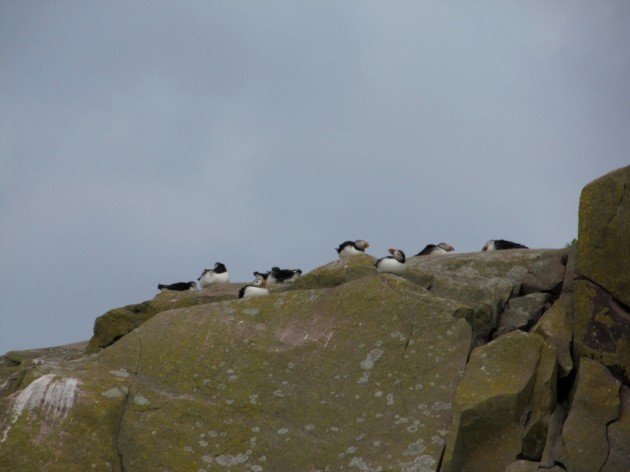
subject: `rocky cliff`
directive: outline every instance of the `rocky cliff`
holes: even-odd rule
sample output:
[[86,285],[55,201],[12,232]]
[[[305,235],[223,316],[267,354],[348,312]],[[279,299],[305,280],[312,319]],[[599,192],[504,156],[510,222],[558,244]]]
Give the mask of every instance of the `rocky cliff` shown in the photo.
[[257,471],[438,471],[628,471],[630,462],[630,409],[628,333],[629,199],[630,167],[603,177],[586,188],[581,199],[579,249],[521,250],[411,258],[405,276],[377,275],[370,255],[335,261],[304,276],[298,283],[259,299],[237,300],[234,286],[196,292],[161,294],[151,301],[114,310],[98,318],[90,344],[7,354],[0,361],[0,470]]

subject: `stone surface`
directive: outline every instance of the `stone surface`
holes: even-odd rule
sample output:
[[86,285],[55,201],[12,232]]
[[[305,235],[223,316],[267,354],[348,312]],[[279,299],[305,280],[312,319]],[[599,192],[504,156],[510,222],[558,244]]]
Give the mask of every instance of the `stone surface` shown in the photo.
[[559,250],[519,250],[484,252],[465,254],[452,254],[435,257],[411,257],[407,263],[414,273],[430,278],[429,290],[439,296],[456,300],[472,309],[466,317],[474,330],[477,346],[485,343],[497,327],[499,318],[510,298],[521,295],[524,278],[528,277],[530,287],[552,287],[542,279],[547,279],[547,273],[565,273],[558,269],[572,252],[572,248]]
[[540,467],[549,468],[553,467],[556,462],[553,453],[556,442],[560,439],[562,431],[562,426],[566,418],[566,409],[561,403],[556,404],[552,414],[549,419],[549,425],[544,450],[540,462]]
[[227,299],[237,298],[239,289],[244,284],[218,284],[202,290],[177,292],[166,290],[162,291],[152,300],[111,310],[96,319],[94,327],[94,334],[86,349],[88,353],[97,352],[101,349],[110,345],[160,312],[173,309],[204,304]]
[[80,342],[52,348],[35,349],[22,351],[9,351],[4,356],[0,356],[0,399],[19,389],[28,370],[40,364],[45,359],[49,362],[62,362],[74,360],[83,356],[87,342]]
[[[457,390],[455,401],[454,419],[442,463],[442,471],[502,471],[522,453],[522,440],[528,418],[542,418],[545,414],[541,409],[546,409],[549,415],[547,396],[554,397],[554,392],[535,391],[539,388],[550,390],[555,387],[550,384],[549,357],[544,351],[545,343],[542,337],[515,330],[473,351],[463,379]],[[549,346],[549,354],[554,350]],[[541,360],[544,367],[540,370]]]
[[330,288],[369,275],[377,274],[375,266],[376,258],[366,254],[363,254],[335,260],[329,263],[319,267],[299,278],[295,283],[290,286],[280,288],[281,290],[310,289]]
[[533,461],[523,460],[519,460],[510,464],[505,468],[505,472],[536,472],[539,468],[539,463]]
[[540,317],[546,305],[548,298],[547,293],[532,293],[527,295],[510,299],[504,311],[501,315],[497,330],[493,336],[495,338],[509,332],[517,329],[528,330]]
[[630,306],[630,238],[630,165],[610,173],[590,183],[583,189],[580,200],[577,271],[578,276],[587,278],[599,285],[626,306]]
[[575,252],[573,248],[568,248],[563,251],[554,253],[552,257],[535,262],[528,267],[528,271],[523,278],[521,293],[526,294],[544,292],[554,293],[558,295],[563,287],[567,263],[570,256]]
[[627,308],[621,305],[607,292],[599,286],[585,280],[575,280],[573,332],[573,347],[575,356],[588,356],[607,366],[615,375],[626,383],[630,383],[630,313]]
[[531,331],[542,336],[555,347],[558,353],[558,372],[561,377],[565,377],[573,370],[573,361],[571,355],[572,330],[568,318],[572,311],[572,298],[568,295],[563,294],[543,315]]
[[622,386],[621,397],[621,412],[619,418],[608,426],[607,431],[607,436],[609,444],[609,454],[606,462],[600,472],[628,472],[630,464],[630,388],[627,386]]
[[601,362],[626,383],[630,383],[630,269],[630,184],[630,165],[610,173],[591,183],[583,189],[580,201],[579,219],[578,252],[576,264],[574,332],[574,353],[575,357],[588,356]]
[[473,335],[468,324],[454,315],[461,309],[460,303],[439,298],[417,285],[391,275],[372,275],[331,289],[287,291],[256,299],[225,301],[161,312],[98,354],[65,363],[44,363],[31,369],[19,390],[0,401],[0,464],[4,470],[42,470],[52,462],[56,470],[241,470],[434,470],[438,465],[452,418],[453,396],[462,376]]
[[566,456],[564,464],[570,471],[581,472],[599,471],[606,461],[608,454],[607,425],[619,417],[620,411],[620,382],[611,375],[604,366],[588,358],[582,358],[579,367],[575,383],[568,414],[562,430],[562,442]]
[[524,413],[525,425],[522,442],[522,457],[534,460],[541,460],[548,433],[550,418],[557,401],[557,350],[545,341],[542,345],[536,375],[536,380],[531,397],[531,401]]

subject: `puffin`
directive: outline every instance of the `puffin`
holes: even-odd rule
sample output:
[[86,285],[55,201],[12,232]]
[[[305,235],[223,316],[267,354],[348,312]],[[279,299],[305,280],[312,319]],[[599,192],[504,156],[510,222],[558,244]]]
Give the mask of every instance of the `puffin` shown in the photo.
[[483,246],[482,251],[506,250],[513,249],[529,249],[527,246],[517,243],[510,241],[499,239],[501,240],[491,240],[487,241],[485,245]]
[[357,240],[355,241],[346,241],[340,244],[336,250],[340,258],[356,255],[364,253],[365,249],[369,247],[369,243],[364,240]]
[[158,290],[166,289],[168,290],[179,291],[196,290],[197,286],[195,281],[191,281],[189,282],[179,282],[171,284],[158,284]]
[[266,283],[271,272],[270,271],[266,272],[262,272],[254,271],[253,274],[257,280],[265,281],[265,283]]
[[261,279],[257,279],[251,284],[249,284],[242,287],[239,292],[239,298],[250,298],[260,296],[264,296],[269,294],[269,289],[265,288],[266,284],[266,280]]
[[291,283],[296,281],[302,275],[302,271],[299,269],[281,269],[278,267],[272,267],[272,268],[268,276],[268,284],[274,284]]
[[454,247],[448,243],[442,242],[436,245],[432,244],[427,245],[423,250],[419,252],[416,256],[420,256],[435,255],[445,254],[449,252],[454,251]]
[[205,288],[215,284],[224,283],[229,283],[230,279],[229,274],[225,265],[220,262],[216,262],[213,269],[204,269],[200,277],[196,280],[200,281],[201,288]]
[[405,264],[406,259],[405,254],[403,251],[395,248],[391,248],[387,251],[392,255],[377,260],[375,264],[376,268],[379,273],[387,273],[398,274],[402,273],[406,270],[407,266]]

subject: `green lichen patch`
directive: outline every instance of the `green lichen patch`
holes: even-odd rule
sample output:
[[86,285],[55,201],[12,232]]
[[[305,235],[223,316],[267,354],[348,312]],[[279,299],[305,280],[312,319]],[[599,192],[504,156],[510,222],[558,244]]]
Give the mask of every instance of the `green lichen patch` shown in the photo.
[[[124,462],[131,468],[151,470],[158,465],[181,470],[233,466],[274,470],[302,470],[349,467],[351,463],[391,469],[406,463],[438,463],[451,417],[453,392],[462,374],[471,339],[469,324],[452,316],[462,305],[437,298],[425,290],[399,277],[383,275],[365,277],[332,289],[290,291],[261,298],[220,303],[160,313],[134,333],[143,346],[137,379],[129,395],[145,399],[139,404],[131,402],[123,420]],[[132,345],[133,337],[104,350],[103,356],[112,359]]]

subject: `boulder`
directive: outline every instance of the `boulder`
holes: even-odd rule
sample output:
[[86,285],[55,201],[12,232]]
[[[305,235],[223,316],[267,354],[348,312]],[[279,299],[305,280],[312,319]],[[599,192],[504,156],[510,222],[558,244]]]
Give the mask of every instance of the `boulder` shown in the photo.
[[540,462],[540,466],[547,469],[553,467],[556,462],[554,459],[554,449],[561,436],[563,424],[566,418],[566,409],[562,403],[557,403],[549,419],[547,436],[542,456]]
[[463,379],[456,392],[453,423],[442,463],[441,471],[502,471],[517,459],[523,450],[523,436],[531,449],[538,447],[541,438],[546,437],[546,430],[540,427],[541,423],[547,424],[555,398],[555,388],[554,365],[555,349],[546,345],[542,337],[520,331],[513,331],[473,351]]
[[392,275],[372,275],[329,289],[288,291],[256,299],[224,301],[161,312],[100,353],[63,364],[46,362],[32,369],[24,383],[25,387],[0,401],[0,463],[5,470],[42,470],[53,460],[58,470],[219,470],[230,467],[234,470],[433,470],[439,464],[452,416],[453,399],[464,370],[473,335],[468,324],[454,315],[463,307],[455,301],[445,300],[412,283]]
[[562,295],[543,315],[531,331],[542,336],[555,347],[558,353],[558,372],[561,377],[565,377],[573,370],[573,363],[571,353],[572,330],[568,319],[572,311],[572,298],[568,295]]
[[173,309],[199,305],[227,299],[237,298],[239,289],[244,284],[218,284],[205,289],[193,291],[177,291],[163,290],[152,300],[111,310],[95,319],[94,334],[90,340],[86,349],[87,353],[94,353],[110,345],[160,312]]
[[546,305],[548,298],[547,293],[532,293],[527,295],[510,299],[503,313],[501,314],[498,328],[492,337],[496,338],[506,333],[518,329],[527,330],[538,320]]
[[607,428],[607,435],[609,446],[609,453],[607,459],[600,472],[627,472],[630,464],[630,388],[627,386],[622,386],[621,395],[621,412],[619,418],[615,421],[609,424]]
[[607,427],[609,423],[617,419],[620,413],[620,382],[612,376],[604,366],[588,358],[582,358],[580,364],[575,382],[567,417],[562,429],[562,444],[564,451],[557,456],[570,471],[581,472],[599,471],[606,461],[609,449],[607,434]]
[[574,332],[574,357],[587,356],[597,360],[610,368],[615,375],[626,383],[630,383],[630,270],[630,175],[630,165],[610,173],[592,182],[583,189],[580,201],[579,219],[578,252],[576,264]]
[[630,265],[630,165],[612,172],[588,184],[583,190],[580,198],[578,244],[577,274],[599,285],[625,306],[630,306],[630,271],[627,270]]
[[551,415],[555,407],[557,398],[557,350],[546,342],[542,343],[536,375],[536,379],[531,396],[530,402],[523,414],[525,423],[522,442],[522,457],[534,460],[540,460],[546,443]]
[[598,285],[583,279],[575,280],[573,332],[573,348],[575,356],[587,356],[596,360],[607,366],[615,375],[626,383],[630,383],[630,311],[622,305],[608,292]]
[[376,258],[366,254],[361,254],[354,256],[338,259],[317,268],[301,277],[294,283],[285,287],[280,287],[279,290],[304,289],[317,289],[334,287],[353,280],[369,275],[377,274],[375,266]]
[[[414,273],[423,275],[430,278],[429,290],[440,297],[453,299],[471,308],[467,318],[473,329],[476,345],[483,345],[498,327],[499,318],[510,298],[523,294],[524,280],[528,280],[526,287],[532,291],[534,286],[541,291],[556,289],[558,282],[554,277],[548,279],[547,273],[564,274],[564,264],[573,249],[549,250],[515,250],[418,257],[411,257],[407,263]],[[560,285],[563,279],[559,278]]]

